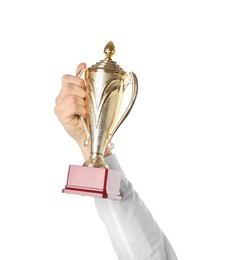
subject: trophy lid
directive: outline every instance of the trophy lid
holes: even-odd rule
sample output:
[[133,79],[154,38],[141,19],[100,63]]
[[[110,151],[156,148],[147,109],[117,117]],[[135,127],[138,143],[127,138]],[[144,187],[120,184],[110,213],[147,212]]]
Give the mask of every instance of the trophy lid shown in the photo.
[[105,47],[104,50],[104,54],[105,52],[106,56],[104,60],[101,60],[94,65],[89,68],[89,71],[94,71],[94,72],[98,71],[102,71],[110,73],[125,74],[125,72],[116,62],[112,60],[112,56],[114,55],[115,51],[115,47],[112,41],[109,41]]

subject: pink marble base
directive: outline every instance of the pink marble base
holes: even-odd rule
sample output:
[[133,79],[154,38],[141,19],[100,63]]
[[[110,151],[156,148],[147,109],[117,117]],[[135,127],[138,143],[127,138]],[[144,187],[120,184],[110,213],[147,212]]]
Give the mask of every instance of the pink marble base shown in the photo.
[[84,166],[70,165],[66,185],[62,192],[72,194],[84,195],[88,196],[113,199],[117,200],[121,200],[121,196],[119,191],[120,189],[121,173],[110,169],[90,167]]

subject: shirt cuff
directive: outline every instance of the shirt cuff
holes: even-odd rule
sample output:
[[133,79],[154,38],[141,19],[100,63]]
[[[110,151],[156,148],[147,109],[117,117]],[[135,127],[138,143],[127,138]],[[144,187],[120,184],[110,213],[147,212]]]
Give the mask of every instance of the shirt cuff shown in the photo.
[[104,158],[105,162],[108,164],[109,168],[113,170],[118,171],[122,174],[121,175],[122,180],[125,180],[126,178],[124,173],[118,161],[116,156],[114,155],[116,154],[112,154]]

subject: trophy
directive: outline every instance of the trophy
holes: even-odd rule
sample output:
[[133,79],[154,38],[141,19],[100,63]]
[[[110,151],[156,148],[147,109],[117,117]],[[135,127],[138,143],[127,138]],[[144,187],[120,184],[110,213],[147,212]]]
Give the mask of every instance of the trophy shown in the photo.
[[[120,189],[121,173],[117,171],[110,169],[104,160],[104,153],[107,146],[111,149],[113,149],[112,138],[131,110],[137,97],[138,87],[137,77],[133,72],[127,73],[112,59],[115,49],[113,42],[111,41],[104,47],[104,52],[106,56],[104,60],[102,60],[89,68],[81,70],[77,76],[85,80],[86,86],[86,100],[87,118],[80,117],[87,138],[83,142],[86,147],[89,143],[91,148],[90,153],[90,157],[82,166],[74,165],[70,165],[66,185],[63,191],[64,193],[84,195],[96,197],[120,200],[122,197],[120,193]],[[131,96],[124,112],[121,111],[123,99],[125,91],[129,85],[132,87]]]

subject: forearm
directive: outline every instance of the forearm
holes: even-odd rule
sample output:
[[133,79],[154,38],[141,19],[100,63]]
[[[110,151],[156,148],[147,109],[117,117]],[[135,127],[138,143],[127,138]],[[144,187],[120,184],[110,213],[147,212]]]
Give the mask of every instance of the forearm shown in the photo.
[[[105,199],[95,199],[95,204],[98,212],[108,231],[114,248],[120,260],[131,260],[129,259],[138,260],[154,260],[152,259],[161,260],[172,260],[177,259],[169,243],[165,237],[149,211],[134,189],[129,181],[123,175],[121,183],[121,192],[124,198],[120,201],[117,201]],[[122,171],[114,155],[112,155],[106,158],[106,161],[112,169],[123,172]]]

